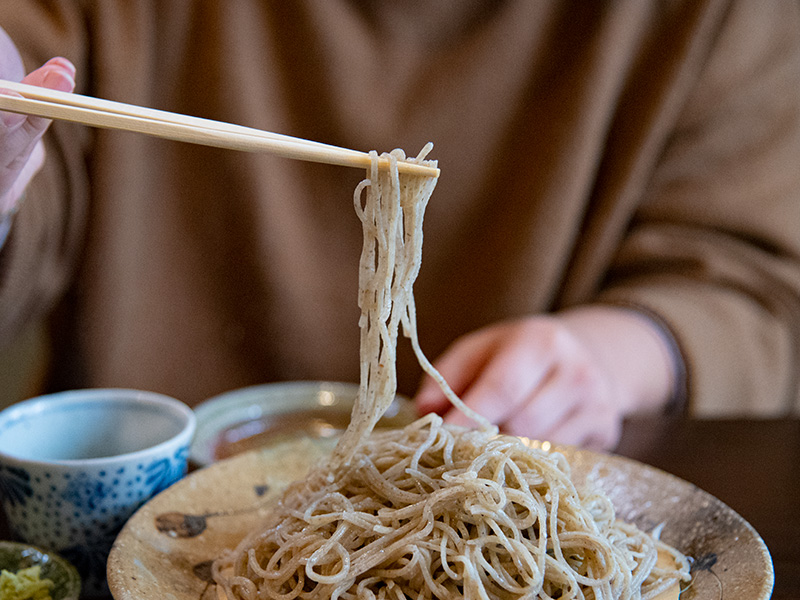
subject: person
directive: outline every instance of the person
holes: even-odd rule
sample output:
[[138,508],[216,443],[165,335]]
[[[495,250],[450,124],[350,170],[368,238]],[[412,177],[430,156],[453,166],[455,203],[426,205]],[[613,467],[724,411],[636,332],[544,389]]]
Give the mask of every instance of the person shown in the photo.
[[[797,410],[800,332],[800,7],[793,1],[692,0],[663,3],[502,0],[384,2],[368,0],[107,2],[52,1],[0,5],[3,78],[276,131],[349,148],[416,151],[431,140],[442,174],[427,212],[422,270],[415,288],[422,346],[464,401],[511,433],[603,448],[613,447],[627,415],[680,410],[692,415],[779,414]],[[53,345],[48,389],[96,386],[138,387],[170,394],[193,404],[225,390],[268,381],[300,379],[357,380],[357,266],[361,232],[349,200],[362,171],[218,149],[5,113],[0,131],[0,211],[9,230],[0,255],[0,340],[8,345],[27,324],[46,317]],[[422,376],[409,348],[398,349],[399,392],[416,396],[419,410],[448,413],[443,395]]]

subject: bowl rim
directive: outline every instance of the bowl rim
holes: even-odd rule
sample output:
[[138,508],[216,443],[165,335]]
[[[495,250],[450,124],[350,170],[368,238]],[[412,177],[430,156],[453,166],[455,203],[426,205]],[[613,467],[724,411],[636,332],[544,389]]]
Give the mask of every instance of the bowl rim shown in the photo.
[[59,466],[64,467],[84,466],[89,467],[101,467],[124,460],[135,460],[151,454],[158,454],[177,444],[189,444],[196,430],[197,420],[194,412],[189,406],[177,399],[160,393],[130,388],[87,388],[89,389],[70,390],[37,396],[11,405],[0,412],[0,431],[18,421],[29,418],[57,406],[63,408],[80,404],[96,405],[113,403],[122,404],[150,405],[164,410],[173,417],[177,417],[181,425],[180,430],[165,440],[143,449],[109,456],[75,459],[49,459],[45,460],[25,457],[0,449],[0,459],[7,462],[22,465],[49,467]]

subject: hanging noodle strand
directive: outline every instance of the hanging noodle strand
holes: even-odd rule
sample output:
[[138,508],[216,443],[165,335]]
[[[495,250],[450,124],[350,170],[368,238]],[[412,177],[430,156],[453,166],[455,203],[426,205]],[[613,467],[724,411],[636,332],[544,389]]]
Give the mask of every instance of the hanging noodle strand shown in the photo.
[[[360,263],[359,290],[361,345],[361,386],[350,424],[327,460],[284,491],[260,528],[214,562],[212,572],[219,587],[230,599],[241,600],[506,600],[534,598],[566,600],[649,599],[689,578],[688,561],[682,554],[634,526],[617,520],[610,500],[597,490],[578,490],[571,481],[570,468],[562,455],[533,449],[519,438],[498,434],[497,429],[462,403],[425,357],[418,343],[412,286],[420,269],[423,213],[437,180],[398,173],[396,162],[406,158],[400,150],[387,154],[392,168],[379,172],[376,152],[367,176],[355,191],[355,210],[363,225],[364,241]],[[479,424],[475,430],[445,425],[440,417],[430,414],[399,430],[372,431],[396,395],[395,351],[401,326],[425,371],[438,381],[452,403]],[[431,148],[428,144],[415,160],[436,165],[424,159]],[[670,557],[663,567],[659,555]]]

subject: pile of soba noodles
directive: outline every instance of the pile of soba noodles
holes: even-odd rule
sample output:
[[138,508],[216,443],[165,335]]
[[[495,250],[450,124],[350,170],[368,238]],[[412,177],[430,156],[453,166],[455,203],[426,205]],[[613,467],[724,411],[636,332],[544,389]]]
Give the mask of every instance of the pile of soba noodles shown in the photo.
[[[412,285],[420,267],[423,214],[436,179],[398,173],[397,162],[406,158],[399,150],[379,157],[373,152],[372,166],[354,194],[356,211],[363,224],[364,240],[360,265],[359,302],[361,309],[361,389],[349,426],[329,458],[282,494],[259,530],[217,559],[212,567],[215,581],[230,599],[257,600],[490,599],[604,599],[651,598],[689,578],[687,559],[649,534],[616,519],[611,501],[599,491],[575,489],[564,456],[535,449],[518,438],[503,435],[462,403],[422,354],[417,339]],[[395,353],[399,328],[409,337],[423,368],[438,381],[452,402],[481,425],[476,429],[448,426],[437,415],[428,415],[400,430],[371,431],[394,397],[396,388]],[[413,160],[423,162],[429,145]],[[659,554],[672,558],[656,564]],[[379,160],[390,165],[380,169]]]

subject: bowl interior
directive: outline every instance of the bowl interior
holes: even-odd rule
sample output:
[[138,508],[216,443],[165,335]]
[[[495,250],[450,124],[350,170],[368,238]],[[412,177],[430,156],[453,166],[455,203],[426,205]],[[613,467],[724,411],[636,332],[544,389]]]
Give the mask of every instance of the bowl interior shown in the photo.
[[178,435],[194,422],[191,411],[178,401],[150,394],[109,390],[92,392],[55,394],[17,404],[0,413],[0,452],[24,460],[52,461],[92,459],[115,456],[141,451],[166,442]]
[[81,581],[78,573],[74,566],[65,559],[58,555],[33,546],[14,542],[0,542],[0,568],[12,572],[37,565],[41,567],[40,578],[51,580],[55,586],[49,591],[53,600],[78,600],[81,588]]
[[[197,419],[197,431],[190,450],[190,458],[195,465],[203,466],[240,453],[285,441],[290,438],[305,437],[316,439],[336,436],[347,426],[359,386],[355,384],[339,382],[298,381],[250,386],[213,397],[195,408]],[[379,427],[403,426],[414,420],[415,414],[411,401],[399,395],[379,423]]]

